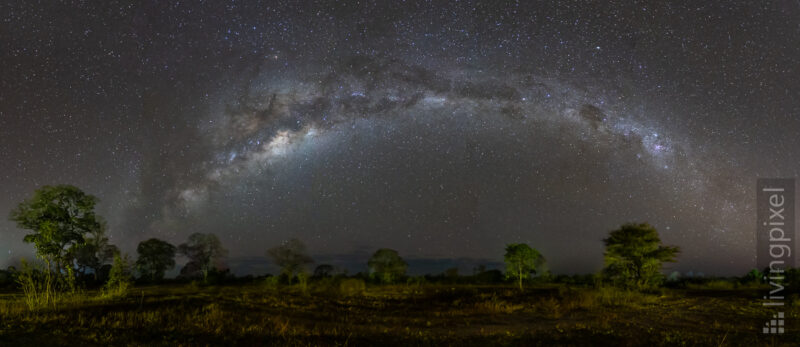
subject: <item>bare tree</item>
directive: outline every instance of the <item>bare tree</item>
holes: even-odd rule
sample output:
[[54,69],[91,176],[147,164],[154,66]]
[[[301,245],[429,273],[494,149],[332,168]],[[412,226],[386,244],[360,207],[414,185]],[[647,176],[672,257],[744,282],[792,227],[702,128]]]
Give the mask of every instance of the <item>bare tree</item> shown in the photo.
[[[179,245],[178,249],[179,253],[189,258],[190,262],[186,264],[185,269],[195,269],[202,274],[204,281],[207,281],[209,272],[220,267],[222,261],[227,254],[227,250],[225,250],[216,235],[212,234],[193,233],[189,237],[187,243]],[[182,270],[182,274],[185,272]]]

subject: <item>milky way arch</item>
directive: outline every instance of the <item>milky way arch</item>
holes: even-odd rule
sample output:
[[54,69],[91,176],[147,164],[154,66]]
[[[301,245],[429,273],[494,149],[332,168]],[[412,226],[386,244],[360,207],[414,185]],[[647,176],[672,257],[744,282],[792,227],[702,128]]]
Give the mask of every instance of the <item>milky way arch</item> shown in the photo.
[[[727,191],[719,202],[702,201],[704,192],[720,184],[718,163],[696,151],[676,128],[663,123],[663,116],[637,113],[643,107],[622,97],[626,92],[612,83],[587,80],[582,84],[533,74],[446,68],[436,71],[396,60],[355,57],[332,68],[283,76],[254,72],[237,90],[223,95],[199,122],[206,155],[192,165],[193,176],[180,180],[164,193],[162,215],[150,228],[185,228],[212,216],[227,222],[212,222],[218,229],[237,225],[228,220],[263,214],[264,228],[251,230],[252,240],[277,239],[288,233],[337,245],[336,239],[346,239],[365,246],[398,237],[376,236],[382,222],[372,228],[362,225],[366,221],[380,219],[458,220],[450,225],[420,222],[421,232],[395,229],[387,234],[438,240],[441,246],[415,250],[424,254],[469,256],[449,249],[446,240],[472,229],[483,229],[478,234],[506,235],[506,231],[530,231],[527,239],[537,240],[536,235],[570,228],[546,217],[554,210],[582,215],[579,230],[597,224],[608,226],[632,220],[656,220],[670,239],[677,240],[694,231],[715,235],[730,228],[730,200],[742,198]],[[352,175],[346,166],[361,166],[365,162],[379,168],[361,178],[370,187],[375,182],[431,191],[417,198],[450,203],[432,203],[430,211],[384,209],[356,209],[345,214],[362,222],[319,218],[317,209],[342,210],[342,204],[324,204],[324,191],[290,199],[291,193],[274,193],[276,171],[305,170],[329,176],[325,185],[335,186]],[[417,167],[386,171],[390,161],[365,155],[358,163],[349,161],[353,137],[371,137],[365,141],[389,156],[405,147],[416,153],[406,160]],[[337,199],[367,195],[376,200],[406,199],[392,187],[385,192],[342,191]],[[491,196],[498,183],[496,175],[511,177],[518,182],[505,181],[507,196]],[[684,206],[710,204],[722,207],[709,214],[684,210]],[[595,244],[606,230],[599,228],[575,233],[596,235],[578,243]],[[619,199],[630,200],[636,206],[609,210],[602,206]],[[698,220],[708,221],[708,230],[686,230]],[[460,171],[470,171],[486,180],[459,179]],[[427,177],[409,184],[401,175]],[[432,180],[431,172],[439,170],[452,173]],[[446,192],[445,185],[472,193]],[[304,225],[305,218],[320,219],[312,226]],[[490,256],[492,252],[475,250],[480,256]],[[505,206],[501,208],[480,207],[487,204]],[[221,206],[233,201],[236,209]],[[438,157],[433,164],[425,156]],[[436,229],[447,228],[441,237]]]

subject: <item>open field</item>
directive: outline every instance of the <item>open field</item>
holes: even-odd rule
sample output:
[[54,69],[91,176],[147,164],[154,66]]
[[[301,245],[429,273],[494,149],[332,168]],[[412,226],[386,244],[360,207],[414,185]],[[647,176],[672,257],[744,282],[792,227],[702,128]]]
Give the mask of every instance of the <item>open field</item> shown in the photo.
[[763,335],[760,330],[771,314],[756,301],[762,290],[666,289],[651,293],[627,292],[609,288],[572,288],[562,285],[542,285],[526,289],[523,293],[510,286],[423,285],[367,286],[365,290],[316,283],[304,291],[296,287],[257,285],[216,286],[172,285],[133,288],[126,298],[102,299],[92,292],[66,300],[54,308],[28,311],[17,294],[0,295],[0,345],[312,345],[618,345],[788,346],[800,344],[800,305],[796,300],[787,309],[787,333],[780,336]]

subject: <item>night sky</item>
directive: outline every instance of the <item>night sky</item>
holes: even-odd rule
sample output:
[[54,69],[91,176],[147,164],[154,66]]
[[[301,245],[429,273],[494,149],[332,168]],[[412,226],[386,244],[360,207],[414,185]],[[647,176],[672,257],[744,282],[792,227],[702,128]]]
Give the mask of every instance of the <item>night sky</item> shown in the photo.
[[[230,251],[231,263],[266,261],[265,250],[293,236],[305,241],[314,257],[344,263],[364,258],[381,246],[398,250],[403,257],[500,261],[506,243],[524,242],[541,251],[554,272],[594,272],[602,266],[602,237],[624,222],[647,221],[658,229],[664,242],[682,247],[678,262],[669,269],[717,274],[742,274],[755,265],[755,185],[757,177],[795,177],[800,165],[800,4],[796,1],[681,2],[672,5],[660,2],[401,2],[189,1],[73,2],[11,0],[0,3],[0,212],[4,215],[43,184],[72,184],[99,198],[98,212],[108,221],[112,243],[135,255],[136,243],[154,236],[178,244],[193,232],[215,232]],[[5,218],[0,219],[0,267],[32,255],[33,246],[21,242],[24,233]]]

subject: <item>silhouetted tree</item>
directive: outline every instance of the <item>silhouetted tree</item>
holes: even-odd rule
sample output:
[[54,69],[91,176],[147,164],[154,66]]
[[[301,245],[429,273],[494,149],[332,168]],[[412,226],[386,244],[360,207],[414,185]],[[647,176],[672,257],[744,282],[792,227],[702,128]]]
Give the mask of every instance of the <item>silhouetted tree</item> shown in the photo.
[[504,259],[506,267],[506,278],[517,279],[520,290],[523,290],[523,280],[529,278],[531,273],[535,273],[545,264],[545,259],[538,251],[523,243],[517,244],[510,244],[506,246]]
[[369,272],[371,277],[376,278],[385,283],[391,283],[405,275],[408,266],[406,262],[398,255],[397,251],[387,248],[383,248],[376,251],[372,257],[368,261]]
[[661,268],[663,262],[674,262],[679,251],[678,247],[662,245],[656,229],[647,223],[630,223],[622,225],[619,229],[611,231],[609,237],[603,240],[606,248],[605,253],[605,267],[602,274],[617,284],[628,286],[644,287],[659,284],[663,279]]
[[306,265],[313,263],[313,259],[307,255],[306,246],[298,239],[292,238],[281,245],[268,250],[267,253],[277,265],[281,267],[281,272],[288,277],[290,282],[297,272],[298,273],[303,272]]
[[171,269],[175,266],[175,257],[176,247],[169,243],[156,238],[152,238],[139,243],[137,247],[138,257],[136,263],[136,268],[141,278],[150,281],[160,281],[164,276],[165,271]]
[[52,271],[54,267],[56,272],[67,271],[71,274],[74,269],[68,256],[71,249],[77,245],[84,243],[84,236],[101,228],[99,218],[94,211],[97,200],[94,196],[86,194],[76,187],[69,185],[59,185],[55,186],[45,186],[35,191],[33,197],[20,203],[11,213],[10,219],[15,222],[19,228],[34,231],[24,237],[23,241],[27,243],[33,243],[38,257],[45,261],[46,266]]
[[[189,237],[187,242],[178,246],[179,253],[185,256],[190,260],[181,271],[182,275],[190,276],[200,272],[204,281],[207,281],[209,272],[222,266],[221,262],[227,254],[227,250],[225,250],[216,235],[212,234],[193,233]],[[187,268],[194,271],[184,273]]]
[[325,278],[332,277],[334,273],[335,270],[333,266],[328,264],[321,264],[316,267],[314,271],[313,277],[318,278]]

